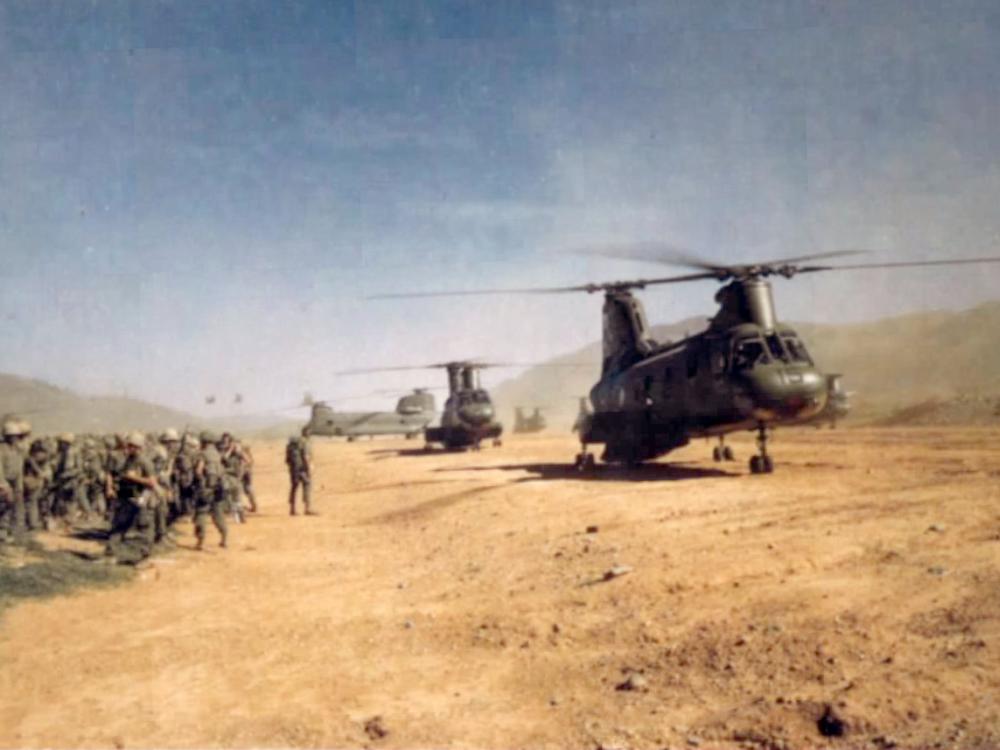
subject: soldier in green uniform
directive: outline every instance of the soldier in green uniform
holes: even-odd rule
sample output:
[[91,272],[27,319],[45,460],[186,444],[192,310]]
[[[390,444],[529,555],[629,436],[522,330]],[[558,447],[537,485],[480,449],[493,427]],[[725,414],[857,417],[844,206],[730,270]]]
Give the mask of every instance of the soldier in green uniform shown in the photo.
[[82,479],[83,487],[82,492],[86,500],[86,506],[89,512],[99,517],[103,517],[107,513],[105,468],[102,454],[95,439],[88,436],[82,441],[81,454]]
[[193,435],[186,434],[181,443],[172,465],[172,483],[175,489],[176,497],[176,518],[189,515],[193,512],[198,488],[195,475],[195,469],[199,454],[199,439]]
[[223,482],[224,469],[217,447],[220,438],[210,431],[204,431],[200,434],[201,452],[194,467],[197,487],[194,510],[194,524],[198,550],[203,549],[209,516],[221,535],[220,547],[226,548],[228,532],[224,508],[225,502]]
[[62,433],[57,437],[59,448],[54,471],[55,499],[54,515],[65,522],[71,515],[89,515],[89,507],[84,490],[82,461],[79,452],[75,446],[75,436],[71,433]]
[[2,424],[3,441],[0,445],[0,541],[18,541],[23,533],[24,503],[24,492],[23,477],[24,455],[19,442],[28,431],[25,424],[13,417],[8,417]]
[[156,442],[149,448],[148,455],[153,465],[158,487],[151,499],[151,511],[153,516],[154,530],[154,543],[162,543],[167,537],[169,493],[169,451],[163,443]]
[[50,512],[49,501],[49,495],[52,478],[52,468],[44,440],[38,439],[31,444],[29,453],[24,462],[24,488],[26,512],[26,523],[29,530],[37,530],[47,526]]
[[231,512],[236,523],[243,523],[244,518],[241,500],[243,465],[243,458],[229,432],[223,434],[218,447],[224,470],[223,483],[226,511]]
[[300,437],[290,437],[286,450],[286,462],[289,472],[291,485],[289,499],[290,515],[296,515],[296,498],[297,490],[301,485],[304,510],[306,515],[319,515],[312,509],[310,496],[312,455],[309,441],[310,431],[308,427],[303,427]]
[[243,491],[249,503],[249,510],[253,513],[257,512],[257,504],[253,484],[253,468],[254,460],[249,445],[238,440],[236,443],[237,448],[241,453],[243,458],[241,482]]
[[178,487],[175,481],[175,466],[181,447],[181,440],[177,431],[169,427],[159,438],[167,453],[167,462],[164,476],[161,480],[161,484],[168,492],[168,497],[166,505],[166,522],[168,526],[173,524],[176,519],[180,516]]
[[159,488],[152,463],[143,451],[145,439],[141,433],[132,433],[125,440],[125,456],[117,482],[117,495],[115,505],[115,512],[108,540],[107,553],[112,554],[122,562],[136,562],[148,556],[152,550],[154,526],[152,512],[152,496]]

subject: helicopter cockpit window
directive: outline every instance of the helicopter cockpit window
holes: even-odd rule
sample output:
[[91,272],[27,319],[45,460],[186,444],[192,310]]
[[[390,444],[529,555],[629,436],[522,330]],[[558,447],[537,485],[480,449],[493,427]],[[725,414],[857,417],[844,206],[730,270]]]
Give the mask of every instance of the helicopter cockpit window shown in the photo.
[[812,361],[803,343],[794,337],[786,337],[784,340],[785,347],[791,357],[792,361],[812,364]]
[[769,358],[766,353],[763,341],[756,338],[749,338],[738,342],[735,351],[733,360],[734,364],[734,369],[738,371],[749,369],[759,363],[765,363],[769,362]]
[[766,339],[769,351],[773,358],[779,361],[788,362],[789,358],[783,347],[779,338],[776,334],[770,334]]

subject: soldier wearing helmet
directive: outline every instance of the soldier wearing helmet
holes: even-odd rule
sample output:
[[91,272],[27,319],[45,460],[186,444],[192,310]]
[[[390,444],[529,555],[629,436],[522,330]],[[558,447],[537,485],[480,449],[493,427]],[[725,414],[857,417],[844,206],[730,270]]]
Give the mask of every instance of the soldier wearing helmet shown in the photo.
[[45,527],[49,520],[51,508],[49,502],[53,472],[49,454],[44,440],[36,439],[31,445],[24,463],[24,487],[26,514],[26,524],[29,530],[36,530]]
[[290,515],[296,515],[296,497],[297,489],[301,486],[304,511],[306,515],[319,515],[312,509],[310,496],[312,455],[309,442],[310,430],[306,425],[301,432],[301,437],[290,437],[286,450],[286,462],[289,472],[291,486],[289,498]]
[[227,544],[228,529],[225,517],[224,469],[217,445],[220,441],[219,436],[210,431],[204,431],[200,434],[201,450],[195,465],[195,474],[197,487],[194,509],[194,524],[198,550],[203,549],[209,516],[220,535],[220,547],[226,548]]
[[83,493],[86,501],[87,509],[96,516],[103,518],[107,513],[106,476],[105,459],[97,441],[88,436],[83,439],[80,450],[80,457],[82,472]]
[[25,424],[20,420],[10,415],[3,420],[2,429],[3,441],[0,445],[0,541],[17,541],[23,533],[25,508],[23,477],[24,457],[20,443],[26,432]]
[[138,432],[132,432],[124,439],[125,457],[118,483],[118,493],[115,505],[116,510],[109,536],[107,552],[122,561],[136,562],[150,555],[154,541],[154,497],[159,488],[152,462],[144,452],[145,436]]
[[54,515],[61,520],[66,521],[71,517],[87,517],[91,514],[89,504],[85,491],[85,479],[83,471],[83,464],[80,451],[76,445],[76,438],[72,433],[64,432],[57,436],[59,448],[55,463],[54,474],[55,495],[54,506]]
[[197,437],[191,434],[185,434],[173,461],[172,470],[172,483],[175,488],[176,501],[175,516],[174,520],[182,516],[189,515],[193,512],[197,487],[195,473],[195,468],[200,452],[200,443]]
[[233,515],[238,524],[244,522],[244,516],[241,499],[242,484],[241,479],[243,472],[243,456],[230,433],[226,432],[222,436],[219,446],[219,450],[224,470],[224,478],[223,482],[227,508]]

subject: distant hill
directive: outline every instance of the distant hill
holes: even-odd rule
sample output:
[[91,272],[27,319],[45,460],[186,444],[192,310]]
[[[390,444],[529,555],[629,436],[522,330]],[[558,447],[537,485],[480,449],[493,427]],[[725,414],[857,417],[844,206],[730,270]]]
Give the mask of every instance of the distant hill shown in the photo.
[[130,429],[159,430],[171,426],[179,429],[199,421],[195,416],[139,400],[119,397],[86,397],[41,381],[10,375],[0,375],[0,414],[13,412],[29,419],[36,434],[62,431],[83,432],[98,432],[121,431]]
[[[790,322],[804,339],[817,364],[825,373],[843,373],[845,388],[851,392],[855,419],[882,420],[909,407],[926,402],[963,400],[963,410],[948,409],[949,419],[988,423],[1000,421],[993,413],[992,397],[1000,394],[1000,302],[990,302],[965,311],[919,313],[856,324],[832,325]],[[598,376],[601,346],[598,341],[586,347],[553,359],[552,363],[593,362],[592,368],[534,368],[492,390],[503,420],[510,424],[514,406],[547,405],[550,424],[559,430],[570,424],[577,410],[578,396],[586,395]],[[670,326],[656,326],[652,329],[657,340],[677,339],[687,332],[693,333],[705,327],[706,318],[692,318]],[[982,404],[988,414],[971,413],[969,404]],[[926,414],[926,410],[917,409],[913,414]],[[905,412],[898,419],[907,420]]]
[[159,431],[171,426],[177,429],[211,427],[218,430],[229,430],[239,435],[252,436],[283,436],[292,434],[298,430],[302,423],[278,417],[254,416],[208,419],[140,400],[120,397],[89,397],[37,380],[11,375],[0,374],[0,414],[14,413],[28,419],[32,424],[34,434],[41,434],[66,431],[78,433],[120,432],[132,429],[147,431]]

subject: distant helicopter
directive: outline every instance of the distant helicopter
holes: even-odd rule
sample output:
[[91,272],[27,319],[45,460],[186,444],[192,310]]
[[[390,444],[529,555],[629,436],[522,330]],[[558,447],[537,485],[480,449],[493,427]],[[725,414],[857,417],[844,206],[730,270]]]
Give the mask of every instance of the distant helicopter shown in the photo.
[[845,390],[841,381],[843,376],[839,374],[826,374],[828,396],[826,404],[818,414],[808,420],[808,424],[812,424],[819,428],[828,423],[831,429],[836,428],[837,421],[846,418],[850,412],[850,397],[853,393]]
[[532,415],[525,415],[523,407],[517,406],[515,409],[515,421],[512,429],[512,433],[517,434],[524,434],[542,432],[547,426],[547,422],[542,412],[542,407],[534,407]]
[[307,394],[302,405],[311,407],[311,415],[307,426],[313,435],[322,436],[345,437],[350,443],[359,437],[382,435],[403,435],[408,438],[413,438],[420,434],[436,416],[436,403],[433,395],[424,388],[417,388],[398,399],[395,411],[337,411],[326,401],[317,401]]
[[580,396],[579,403],[578,412],[571,429],[574,432],[580,432],[583,427],[588,424],[593,412],[588,396]]
[[[831,395],[828,379],[818,370],[795,331],[777,321],[769,277],[780,276],[790,279],[799,274],[826,271],[951,265],[1000,262],[998,257],[949,260],[838,265],[805,265],[801,262],[857,254],[853,251],[830,252],[740,265],[725,265],[682,256],[661,242],[603,248],[599,253],[613,257],[691,267],[697,271],[683,275],[548,288],[391,294],[381,297],[415,297],[523,293],[603,292],[604,296],[602,373],[589,395],[595,412],[579,420],[580,451],[574,465],[585,472],[597,464],[587,446],[603,443],[602,461],[633,466],[685,445],[694,437],[720,437],[736,431],[756,430],[758,453],[748,461],[752,474],[772,473],[775,464],[767,449],[769,426],[798,423],[820,414]],[[725,284],[714,296],[720,307],[706,330],[676,342],[655,342],[650,336],[643,307],[632,291],[655,285],[690,282],[710,279]]]
[[507,365],[503,365],[473,361],[453,361],[422,366],[379,368],[343,371],[337,374],[364,374],[376,372],[437,368],[447,370],[449,394],[444,406],[439,426],[433,427],[424,425],[423,429],[426,445],[439,444],[448,450],[469,449],[478,450],[483,440],[491,440],[494,446],[500,446],[503,425],[495,419],[495,409],[489,394],[481,385],[479,373],[482,369]]

